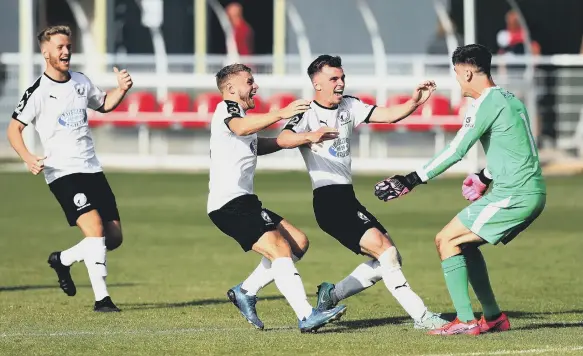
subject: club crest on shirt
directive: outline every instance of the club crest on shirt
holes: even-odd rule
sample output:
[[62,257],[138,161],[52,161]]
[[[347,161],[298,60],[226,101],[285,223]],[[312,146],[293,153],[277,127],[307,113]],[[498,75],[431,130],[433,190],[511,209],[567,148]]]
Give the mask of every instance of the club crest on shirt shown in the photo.
[[369,218],[361,212],[359,211],[357,211],[357,216],[366,223],[371,221],[369,219]]
[[348,138],[338,138],[333,141],[333,142],[331,146],[329,147],[328,151],[333,157],[337,157],[341,158],[349,156],[350,152],[350,139]]
[[254,140],[249,144],[251,152],[255,155],[257,155],[257,140]]
[[75,90],[79,96],[84,97],[86,96],[86,89],[85,85],[81,84],[82,83],[79,83],[75,84]]
[[267,212],[263,210],[261,213],[261,215],[264,221],[268,223],[272,223],[272,221]]
[[341,125],[345,125],[349,123],[350,121],[350,112],[346,110],[341,110],[343,111],[340,111],[337,117]]
[[66,112],[61,115],[58,119],[58,123],[62,126],[69,128],[76,128],[88,125],[87,124],[87,113],[85,109],[75,109]]

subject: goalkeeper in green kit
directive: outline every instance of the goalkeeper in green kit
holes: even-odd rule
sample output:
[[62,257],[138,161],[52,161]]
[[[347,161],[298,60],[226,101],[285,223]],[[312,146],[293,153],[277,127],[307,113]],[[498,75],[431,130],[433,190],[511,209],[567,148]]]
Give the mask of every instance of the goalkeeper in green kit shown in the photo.
[[[457,48],[453,54],[452,59],[457,79],[465,96],[475,99],[467,111],[461,128],[454,139],[439,153],[424,166],[416,171],[404,176],[396,175],[379,182],[375,187],[375,196],[384,201],[394,199],[408,193],[415,187],[437,176],[462,159],[471,147],[480,139],[487,158],[487,167],[478,173],[469,175],[463,182],[462,193],[466,199],[473,202],[456,216],[436,235],[435,242],[441,261],[447,287],[457,313],[456,319],[443,327],[428,332],[435,335],[474,334],[507,330],[511,328],[507,317],[499,308],[491,287],[484,258],[478,247],[483,244],[506,244],[529,226],[543,211],[546,201],[546,187],[542,174],[536,145],[531,132],[528,114],[524,104],[511,93],[495,85],[491,76],[491,54],[486,47],[474,44]],[[483,308],[483,316],[479,321],[474,318],[469,295],[468,279]],[[485,194],[491,182],[493,187],[489,193]]]

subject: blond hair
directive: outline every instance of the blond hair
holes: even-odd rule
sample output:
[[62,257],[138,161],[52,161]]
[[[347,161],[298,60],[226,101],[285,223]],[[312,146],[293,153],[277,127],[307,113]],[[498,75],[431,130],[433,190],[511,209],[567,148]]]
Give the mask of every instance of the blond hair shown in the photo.
[[70,37],[72,33],[70,27],[65,25],[60,25],[56,26],[50,26],[44,29],[37,35],[37,39],[39,43],[39,45],[41,45],[46,42],[49,42],[52,36],[59,34],[65,35],[69,37]]

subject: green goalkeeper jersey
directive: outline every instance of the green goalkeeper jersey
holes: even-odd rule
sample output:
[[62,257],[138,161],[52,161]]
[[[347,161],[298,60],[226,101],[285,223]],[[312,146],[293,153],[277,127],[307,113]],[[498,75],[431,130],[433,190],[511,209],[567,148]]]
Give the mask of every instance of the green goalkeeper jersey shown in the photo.
[[434,178],[462,159],[479,138],[481,142],[487,157],[487,171],[493,180],[493,193],[512,194],[546,194],[546,185],[543,178],[536,145],[530,127],[530,120],[526,109],[523,103],[511,93],[499,87],[492,87],[485,90],[480,97],[476,99],[468,109],[462,127],[453,140],[424,166],[416,172],[424,182]]

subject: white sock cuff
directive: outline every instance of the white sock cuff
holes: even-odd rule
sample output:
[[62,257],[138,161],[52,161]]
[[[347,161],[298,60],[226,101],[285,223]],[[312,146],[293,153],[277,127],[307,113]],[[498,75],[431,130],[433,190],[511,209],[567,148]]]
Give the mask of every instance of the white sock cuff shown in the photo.
[[380,264],[383,268],[387,268],[390,270],[396,270],[401,268],[400,262],[399,261],[398,252],[395,246],[392,246],[389,248],[379,256],[378,260]]
[[277,258],[272,261],[271,267],[274,274],[284,273],[287,271],[297,272],[297,268],[296,270],[293,260],[289,257],[280,257],[282,258]]

